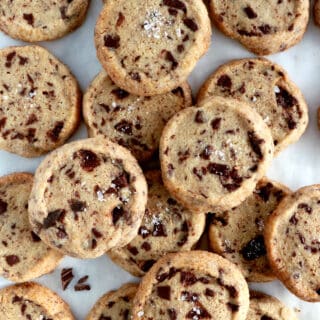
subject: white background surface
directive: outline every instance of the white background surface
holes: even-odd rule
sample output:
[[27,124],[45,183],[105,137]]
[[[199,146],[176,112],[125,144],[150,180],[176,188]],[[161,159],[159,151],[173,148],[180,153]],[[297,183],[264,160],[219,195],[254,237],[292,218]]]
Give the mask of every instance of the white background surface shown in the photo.
[[[320,101],[320,28],[316,28],[311,20],[306,34],[301,43],[288,51],[268,57],[283,66],[301,89],[307,100],[309,107],[310,123],[306,132],[300,141],[283,152],[275,159],[267,175],[284,183],[294,190],[302,186],[320,182],[320,132],[317,128],[316,112]],[[122,284],[135,279],[127,273],[116,266],[106,256],[95,260],[80,260],[69,258],[65,258],[57,270],[51,274],[37,280],[60,294],[70,305],[77,320],[82,320],[99,297],[109,290],[118,288]],[[90,7],[87,18],[83,26],[72,34],[50,43],[40,43],[68,65],[78,79],[83,90],[87,87],[92,79],[99,71],[101,67],[96,57],[93,36],[95,22],[102,6],[101,1],[93,0]],[[248,57],[252,55],[234,41],[226,38],[214,28],[211,48],[205,57],[203,57],[189,79],[195,94],[206,78],[221,64],[231,59]],[[278,281],[268,284],[252,285],[252,287],[274,295],[290,306],[300,310],[299,320],[320,320],[320,303],[306,303],[291,295]],[[21,171],[34,172],[41,159],[26,159],[4,152],[0,150],[0,175]],[[86,275],[90,276],[91,291],[77,292],[73,290],[74,281],[65,292],[61,291],[60,272],[63,267],[73,267],[76,278]],[[24,44],[11,39],[0,32],[0,48],[12,45]],[[86,131],[83,125],[72,139],[86,138]],[[11,283],[0,277],[0,287],[6,286]]]

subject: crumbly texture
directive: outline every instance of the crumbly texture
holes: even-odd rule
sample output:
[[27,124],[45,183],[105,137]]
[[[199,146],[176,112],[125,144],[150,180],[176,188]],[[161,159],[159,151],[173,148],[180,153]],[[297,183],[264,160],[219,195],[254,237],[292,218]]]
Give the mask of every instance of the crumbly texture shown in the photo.
[[150,171],[145,174],[148,185],[148,201],[145,214],[137,235],[126,247],[118,249],[111,250],[108,254],[115,262],[135,276],[144,276],[156,261],[169,252],[189,251],[193,248],[201,236],[205,226],[205,214],[197,215],[181,206],[169,193],[163,185],[160,171]]
[[200,90],[198,96],[198,103],[209,96],[220,96],[234,98],[247,103],[259,113],[271,131],[275,147],[275,153],[279,152],[288,146],[288,145],[297,141],[305,131],[308,124],[308,108],[304,98],[298,87],[290,80],[288,75],[284,69],[278,65],[266,59],[243,59],[232,61],[221,66],[209,77]]
[[256,184],[263,176],[272,159],[273,153],[273,144],[270,131],[257,113],[247,105],[236,100],[216,97],[204,101],[199,107],[188,108],[180,112],[169,121],[163,132],[160,144],[160,157],[163,180],[166,187],[181,203],[187,207],[200,212],[207,212],[219,210],[227,210],[238,205],[253,192]]
[[316,25],[320,26],[320,0],[315,0],[314,7],[314,18]]
[[35,283],[24,283],[18,285],[10,286],[0,290],[0,319],[13,320],[21,319],[38,320],[74,320],[74,318],[69,307],[58,295],[47,288]]
[[238,266],[247,280],[248,281],[258,282],[271,281],[275,279],[267,258],[263,235],[265,222],[269,215],[276,209],[283,197],[290,193],[288,188],[276,182],[263,178],[257,185],[253,193],[243,202],[239,206],[224,212],[212,214],[209,230],[210,245],[213,251],[221,255]]
[[138,288],[138,284],[127,284],[124,285],[116,291],[112,291],[106,294],[99,299],[94,306],[86,318],[86,320],[114,320],[125,319],[123,320],[131,319],[132,302]]
[[211,32],[211,26],[206,7],[201,0],[182,1],[178,0],[151,0],[147,1],[121,0],[109,0],[105,5],[98,19],[95,32],[95,40],[98,57],[104,68],[112,79],[119,87],[139,96],[150,96],[168,92],[176,88],[185,81],[199,59],[207,51],[210,44]]
[[253,0],[247,1],[231,0],[210,0],[209,4],[211,17],[218,28],[229,37],[237,40],[249,50],[258,55],[267,55],[286,50],[299,42],[302,38],[306,30],[309,18],[309,7],[310,5],[308,0],[271,0],[257,1]]
[[26,173],[16,173],[0,178],[0,228],[1,232],[0,243],[0,274],[12,281],[19,282],[28,281],[35,278],[50,272],[56,267],[62,258],[61,254],[51,249],[41,241],[39,237],[32,231],[28,218],[28,201],[32,186],[33,180],[33,175]]
[[274,297],[258,292],[250,292],[250,305],[249,312],[247,318],[249,320],[298,320],[296,315],[293,310],[292,310],[286,306],[280,301]]
[[233,264],[219,256],[205,251],[192,251],[188,253],[169,254],[158,261],[142,280],[137,293],[134,299],[132,315],[133,320],[173,319],[177,320],[192,319],[206,319],[245,320],[249,305],[249,294],[247,284],[240,272]]
[[90,0],[34,0],[30,1],[18,0],[2,0],[0,4],[0,29],[11,37],[29,42],[33,42],[53,40],[61,37],[77,28],[84,20]]
[[177,88],[165,94],[148,97],[135,96],[120,88],[102,71],[94,80],[84,96],[83,109],[83,113],[90,137],[100,136],[102,135],[111,139],[130,150],[135,157],[140,161],[144,161],[149,160],[158,148],[161,134],[166,123],[171,117],[184,108],[192,105],[191,88],[186,82]]
[[288,289],[303,300],[316,302],[320,302],[320,271],[319,267],[320,251],[319,231],[320,219],[320,185],[314,185],[302,188],[290,196],[287,196],[269,218],[265,228],[265,242],[269,261],[276,275],[284,284]]
[[0,75],[0,148],[25,157],[36,157],[48,152],[61,145],[69,138],[78,126],[80,119],[80,112],[81,94],[76,80],[67,67],[44,48],[37,46],[26,46],[22,47],[10,47],[0,50],[0,67],[2,71]]
[[29,202],[29,215],[32,227],[44,242],[66,254],[80,258],[92,258],[100,256],[110,249],[123,246],[130,242],[136,235],[144,214],[147,200],[147,184],[138,163],[128,150],[104,138],[80,140],[66,145],[50,154],[41,164],[37,170]]

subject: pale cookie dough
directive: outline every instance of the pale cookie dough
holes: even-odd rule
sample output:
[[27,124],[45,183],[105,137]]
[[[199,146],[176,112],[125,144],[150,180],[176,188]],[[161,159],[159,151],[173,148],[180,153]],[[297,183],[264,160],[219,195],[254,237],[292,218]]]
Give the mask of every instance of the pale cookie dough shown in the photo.
[[123,247],[136,236],[144,214],[147,200],[147,185],[140,167],[128,150],[104,138],[94,138],[74,142],[65,145],[47,156],[36,171],[34,183],[29,202],[29,215],[32,227],[44,242],[66,254],[80,258],[94,258],[102,255],[107,251],[116,247]]
[[83,109],[83,114],[88,130],[89,136],[92,137],[103,135],[129,149],[136,158],[140,161],[144,161],[149,160],[158,148],[161,134],[164,127],[167,122],[171,117],[184,108],[192,105],[191,87],[185,82],[177,88],[165,94],[148,97],[135,96],[120,88],[102,71],[93,81],[84,96]]
[[130,284],[122,285],[122,287],[115,291],[111,291],[100,298],[96,303],[86,318],[86,320],[118,320],[120,319],[127,320],[131,319],[132,302],[138,288],[137,284]]
[[141,225],[135,238],[125,247],[109,251],[108,254],[113,260],[126,270],[135,276],[144,276],[154,263],[164,255],[171,252],[190,251],[196,244],[203,232],[205,225],[205,213],[197,215],[181,206],[169,193],[163,185],[160,171],[150,171],[145,174],[148,184],[148,201],[146,211]]
[[47,288],[36,283],[25,283],[17,285],[10,286],[0,290],[0,320],[18,320],[22,319],[35,320],[75,320],[68,305],[55,293]]
[[36,157],[48,152],[61,145],[71,136],[78,126],[80,120],[81,94],[77,81],[66,66],[45,49],[38,46],[26,46],[22,47],[10,47],[0,50],[0,148],[25,157]]
[[1,0],[0,5],[0,29],[11,37],[29,42],[34,42],[52,40],[62,37],[77,28],[84,21],[90,0],[27,0]]
[[223,212],[212,214],[209,230],[210,245],[213,251],[221,255],[238,266],[247,280],[248,281],[258,282],[271,281],[275,278],[267,259],[263,234],[266,219],[276,209],[283,197],[289,194],[290,190],[279,183],[264,178],[257,185],[253,193],[243,202],[239,206]]
[[149,320],[168,319],[172,320],[199,319],[232,320],[245,320],[249,306],[249,294],[247,284],[241,273],[233,264],[219,256],[205,251],[193,251],[167,255],[157,262],[142,280],[139,287],[133,303],[132,320]]
[[166,187],[184,206],[200,212],[207,212],[219,210],[227,210],[238,205],[252,193],[257,183],[264,175],[273,157],[273,143],[270,131],[265,124],[260,116],[246,104],[232,99],[217,97],[206,100],[198,107],[188,108],[180,112],[169,121],[164,130],[160,143],[160,157],[163,180]]
[[33,175],[26,173],[15,173],[0,178],[0,228],[1,232],[0,239],[0,274],[11,281],[18,282],[28,281],[50,272],[58,265],[63,256],[43,243],[37,235],[33,232],[28,219],[28,203],[33,181]]
[[209,0],[210,11],[212,19],[218,28],[228,36],[238,41],[249,50],[258,55],[267,55],[283,51],[297,44],[302,38],[306,30],[309,18],[309,0],[265,0],[261,1],[251,0]]
[[265,242],[269,261],[272,268],[278,278],[283,282],[286,287],[301,299],[312,302],[320,302],[320,271],[319,267],[320,253],[320,242],[319,238],[320,228],[320,185],[313,185],[300,189],[291,195],[284,198],[278,207],[268,219],[265,229]]
[[210,45],[211,31],[211,26],[206,7],[201,0],[191,0],[187,1],[175,0],[153,0],[145,1],[123,0],[108,0],[105,5],[98,19],[95,31],[95,40],[98,58],[113,81],[121,88],[136,95],[149,96],[168,92],[176,88],[185,81],[202,55],[206,53]]
[[299,88],[290,80],[288,75],[282,67],[266,59],[257,59],[252,58],[231,61],[221,66],[209,77],[201,88],[198,95],[198,102],[210,96],[220,96],[234,98],[247,103],[259,113],[271,131],[275,147],[275,154],[286,148],[289,144],[296,142],[306,130],[308,123],[308,107],[304,98]]

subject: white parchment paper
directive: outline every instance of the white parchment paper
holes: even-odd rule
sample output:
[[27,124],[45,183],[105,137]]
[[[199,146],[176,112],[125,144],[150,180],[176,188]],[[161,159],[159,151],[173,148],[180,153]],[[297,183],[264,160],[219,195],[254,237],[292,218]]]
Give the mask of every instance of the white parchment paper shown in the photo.
[[[320,182],[320,132],[317,127],[316,112],[320,102],[320,28],[315,27],[311,20],[307,33],[301,43],[286,52],[268,57],[283,66],[301,89],[309,105],[310,121],[309,127],[301,140],[284,151],[276,158],[268,172],[268,176],[286,184],[294,190],[302,186]],[[99,297],[109,290],[118,288],[121,284],[131,281],[138,281],[111,262],[106,256],[105,256],[94,260],[80,260],[66,257],[55,272],[49,275],[41,277],[38,281],[55,291],[70,304],[76,318],[82,320]],[[41,43],[60,59],[67,64],[78,79],[84,91],[91,81],[101,68],[96,56],[93,37],[95,22],[102,6],[101,0],[92,0],[86,21],[80,29],[62,39],[47,43]],[[220,65],[232,59],[248,57],[253,56],[236,42],[227,38],[214,28],[211,48],[205,57],[201,59],[189,79],[195,94],[206,78]],[[320,303],[307,303],[300,300],[288,292],[280,282],[276,281],[268,284],[251,284],[252,287],[273,295],[277,297],[290,306],[299,310],[299,320],[320,320]],[[34,172],[42,159],[25,159],[0,150],[0,175],[21,171]],[[72,283],[66,291],[61,291],[60,274],[63,267],[73,267],[76,279],[87,274],[92,288],[91,291],[75,292]],[[20,45],[24,43],[11,39],[0,32],[0,49],[12,45]],[[87,134],[83,124],[72,139],[86,138]],[[0,288],[10,285],[10,282],[0,277]]]

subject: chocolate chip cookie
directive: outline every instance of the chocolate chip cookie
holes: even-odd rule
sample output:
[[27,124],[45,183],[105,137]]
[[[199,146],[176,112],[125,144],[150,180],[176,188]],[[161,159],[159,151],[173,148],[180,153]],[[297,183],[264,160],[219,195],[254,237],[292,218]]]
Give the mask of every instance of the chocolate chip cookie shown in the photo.
[[163,178],[165,186],[183,205],[196,211],[205,212],[220,210],[227,210],[238,205],[252,193],[257,183],[263,176],[273,157],[273,144],[271,134],[261,117],[247,104],[231,99],[216,97],[205,101],[198,107],[192,107],[181,111],[169,121],[164,130],[160,143],[160,158]]
[[92,258],[100,256],[112,248],[126,246],[136,235],[144,214],[147,200],[147,184],[138,163],[128,150],[104,138],[94,138],[74,142],[63,146],[46,157],[37,170],[29,202],[29,215],[32,227],[44,242],[68,255],[80,258]]
[[288,75],[282,67],[266,59],[243,59],[232,61],[221,66],[209,77],[200,90],[198,96],[198,102],[210,96],[216,96],[231,97],[247,103],[259,113],[270,130],[271,130],[275,147],[275,153],[279,152],[288,146],[288,145],[297,141],[305,131],[308,124],[308,108],[304,98],[298,87],[290,80]]
[[80,119],[80,110],[81,94],[76,80],[67,67],[44,48],[37,46],[25,46],[23,47],[10,47],[0,50],[0,148],[25,157],[36,157],[48,152],[61,145],[69,138],[78,126]]
[[47,288],[36,283],[24,283],[19,285],[10,286],[0,290],[0,319],[13,320],[21,319],[57,320],[75,320],[68,305],[55,293]]
[[90,0],[61,0],[57,1],[35,0],[31,1],[17,0],[2,0],[0,4],[0,29],[11,37],[29,42],[33,42],[53,40],[61,37],[77,28],[84,20]]
[[272,271],[266,256],[266,251],[263,234],[266,218],[276,209],[283,197],[290,193],[288,188],[274,181],[263,178],[257,185],[253,193],[243,202],[239,206],[224,212],[212,214],[209,232],[210,245],[214,252],[218,253],[238,266],[247,280],[248,281],[258,282],[271,281],[275,278]]
[[86,318],[86,320],[110,320],[127,319],[131,319],[132,301],[136,293],[138,286],[137,284],[127,284],[124,285],[116,291],[112,291],[106,294],[99,299],[94,306]]
[[320,251],[319,229],[320,221],[320,185],[313,185],[300,189],[291,195],[284,198],[278,207],[269,218],[265,227],[265,243],[270,264],[278,278],[283,282],[286,287],[301,299],[312,302],[320,302],[320,271],[319,267]]
[[130,150],[139,161],[144,161],[149,160],[158,148],[161,134],[165,125],[170,118],[179,111],[192,105],[191,89],[188,84],[184,83],[177,88],[165,94],[148,97],[135,96],[120,88],[102,71],[94,80],[84,96],[83,113],[90,137],[103,135],[111,139]]
[[246,317],[249,305],[249,294],[247,285],[240,271],[230,262],[217,255],[203,251],[193,251],[175,254],[168,254],[156,263],[143,279],[139,287],[133,303],[132,320],[174,319],[178,320],[189,319],[244,320]]
[[98,57],[111,79],[121,88],[133,94],[144,96],[156,95],[168,92],[176,88],[185,81],[199,59],[207,50],[210,44],[211,32],[211,26],[206,7],[201,0],[191,0],[187,1],[173,0],[134,1],[130,0],[111,0],[106,2],[97,22],[95,33],[95,40]]
[[314,7],[314,18],[315,22],[319,27],[320,25],[320,2],[319,0],[315,0]]
[[247,1],[231,0],[209,0],[211,17],[218,28],[228,36],[238,41],[249,50],[258,55],[267,55],[288,49],[298,43],[302,38],[306,30],[309,18],[309,0],[275,0],[259,1],[251,0]]
[[113,260],[126,270],[135,276],[143,276],[152,266],[157,260],[167,253],[171,252],[188,251],[192,249],[202,235],[205,225],[205,214],[197,215],[181,206],[169,193],[163,185],[160,171],[150,171],[145,174],[148,185],[148,199],[147,206],[143,220],[136,237],[125,247],[109,251],[108,254]]

